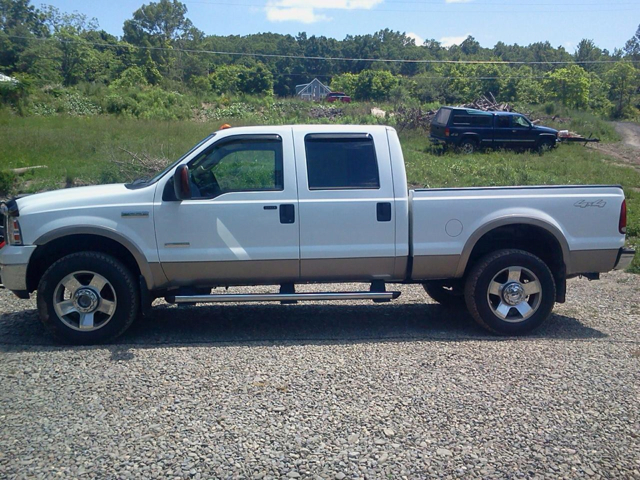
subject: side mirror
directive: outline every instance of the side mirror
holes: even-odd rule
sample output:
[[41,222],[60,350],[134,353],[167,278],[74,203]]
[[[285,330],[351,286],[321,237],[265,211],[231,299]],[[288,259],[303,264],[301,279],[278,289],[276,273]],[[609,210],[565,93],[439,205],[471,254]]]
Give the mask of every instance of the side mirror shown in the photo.
[[179,165],[174,174],[173,179],[175,195],[178,200],[188,200],[192,198],[191,186],[190,182],[190,178],[188,166],[184,165]]

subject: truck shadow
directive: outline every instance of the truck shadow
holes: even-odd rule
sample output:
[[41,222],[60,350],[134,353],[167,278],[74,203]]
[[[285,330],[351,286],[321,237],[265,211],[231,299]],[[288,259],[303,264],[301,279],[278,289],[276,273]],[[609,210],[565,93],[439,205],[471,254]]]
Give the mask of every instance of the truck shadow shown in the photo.
[[[237,305],[186,307],[162,305],[154,308],[152,315],[136,322],[125,334],[110,345],[115,360],[127,360],[129,348],[157,348],[172,345],[205,345],[226,346],[296,344],[349,344],[369,342],[452,341],[501,341],[505,338],[492,336],[477,326],[464,309],[448,309],[436,304],[326,305],[299,304],[295,305]],[[39,321],[35,309],[23,312],[0,315],[0,348],[13,350],[31,350],[35,347],[48,347],[53,349],[78,348],[93,348],[57,345],[44,330]],[[553,315],[543,327],[523,339],[595,339],[608,337],[605,333],[585,325],[578,319],[561,315]]]

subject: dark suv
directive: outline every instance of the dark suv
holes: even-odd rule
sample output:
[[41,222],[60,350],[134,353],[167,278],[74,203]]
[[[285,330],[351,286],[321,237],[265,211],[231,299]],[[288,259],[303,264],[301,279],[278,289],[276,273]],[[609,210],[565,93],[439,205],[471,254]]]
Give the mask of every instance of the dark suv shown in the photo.
[[454,107],[441,107],[436,114],[431,124],[430,138],[433,143],[457,147],[465,153],[472,153],[478,149],[489,148],[503,148],[536,149],[542,152],[557,146],[558,131],[547,127],[533,125],[524,115],[510,112],[487,112],[479,110]]

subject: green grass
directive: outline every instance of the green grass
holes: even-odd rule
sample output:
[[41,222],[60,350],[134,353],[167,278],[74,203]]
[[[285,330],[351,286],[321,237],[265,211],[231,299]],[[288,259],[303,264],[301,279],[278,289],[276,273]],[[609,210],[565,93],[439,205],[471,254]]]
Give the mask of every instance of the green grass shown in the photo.
[[[104,116],[82,117],[21,117],[0,112],[0,171],[23,166],[48,165],[48,169],[39,169],[19,178],[19,182],[13,193],[20,191],[30,192],[63,187],[66,183],[87,184],[123,181],[131,172],[113,164],[113,160],[130,163],[131,157],[127,151],[169,162],[179,157],[195,143],[219,127],[226,120],[217,118],[208,122],[141,120]],[[564,145],[545,155],[504,151],[469,155],[453,154],[439,155],[434,152],[425,134],[414,131],[401,133],[408,178],[411,185],[423,187],[444,187],[549,184],[622,184],[627,197],[629,219],[628,234],[630,244],[638,246],[640,242],[640,173],[632,169],[612,164],[605,155],[578,145]],[[254,123],[250,119],[229,119],[230,124]],[[640,273],[640,260],[637,256],[631,270]],[[346,123],[358,119],[349,117],[341,120]]]

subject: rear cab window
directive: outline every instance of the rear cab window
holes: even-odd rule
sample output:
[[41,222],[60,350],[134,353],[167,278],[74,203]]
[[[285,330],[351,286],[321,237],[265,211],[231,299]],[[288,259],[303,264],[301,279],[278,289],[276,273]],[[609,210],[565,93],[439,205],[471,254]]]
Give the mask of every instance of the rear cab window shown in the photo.
[[307,134],[305,138],[305,146],[307,169],[308,190],[370,189],[380,189],[380,178],[374,142],[372,136],[368,134]]

